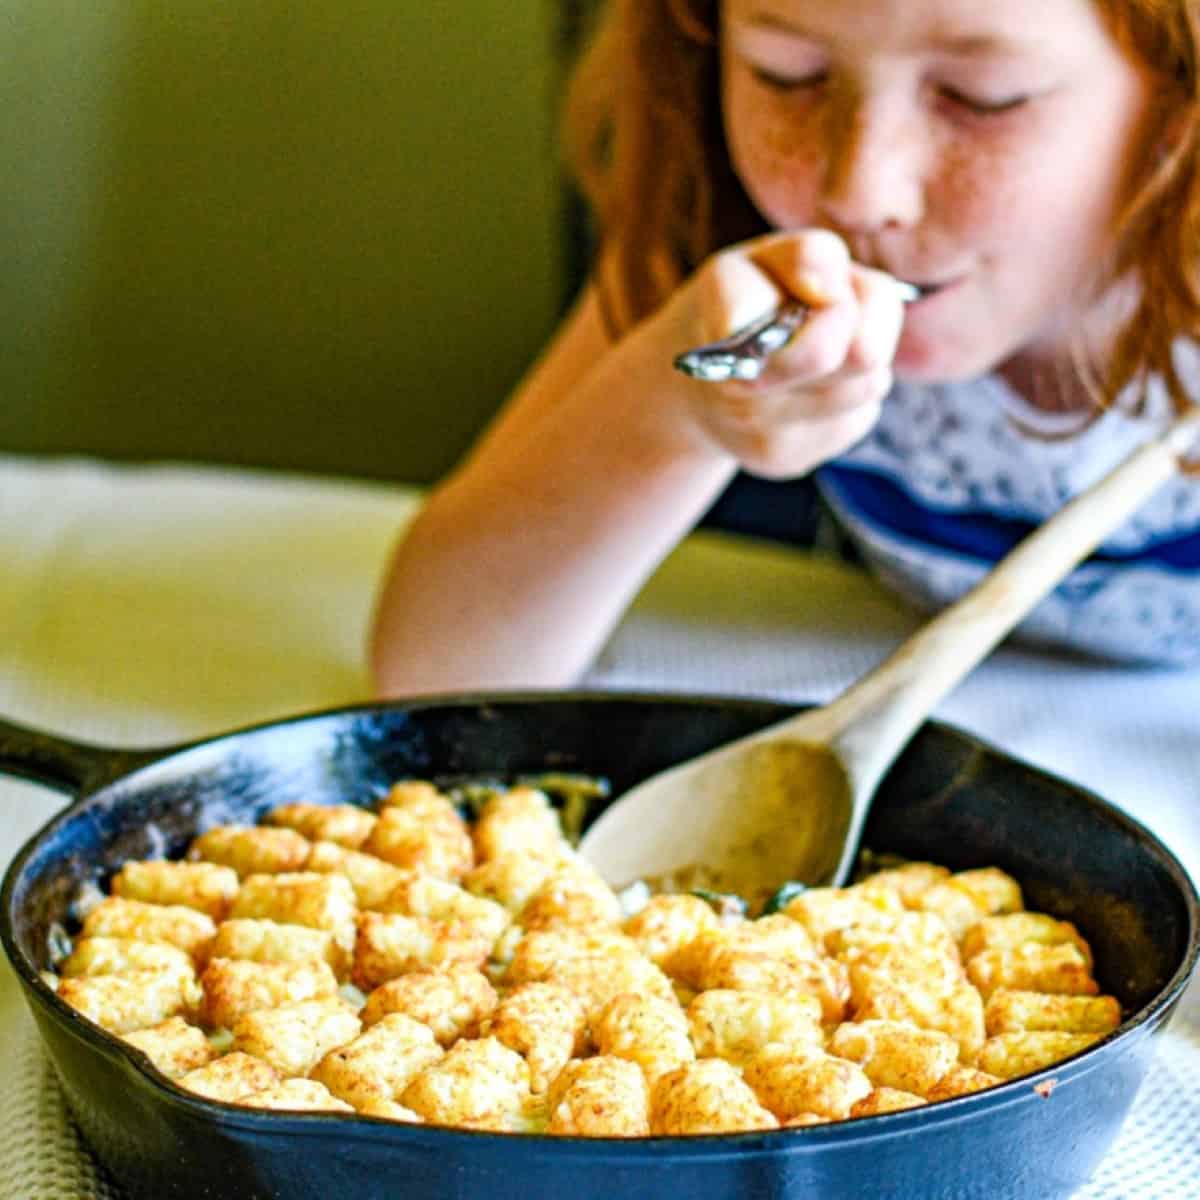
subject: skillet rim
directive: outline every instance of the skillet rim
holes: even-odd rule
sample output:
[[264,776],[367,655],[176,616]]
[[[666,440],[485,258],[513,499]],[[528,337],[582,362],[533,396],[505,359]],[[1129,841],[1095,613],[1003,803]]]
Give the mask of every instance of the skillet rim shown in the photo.
[[[974,1093],[914,1109],[797,1128],[681,1136],[589,1137],[497,1132],[429,1124],[415,1125],[337,1112],[261,1111],[210,1100],[185,1091],[159,1071],[144,1053],[86,1019],[53,992],[15,938],[12,895],[29,859],[53,832],[105,792],[182,755],[234,738],[322,720],[385,712],[412,712],[435,708],[475,708],[562,703],[654,703],[682,707],[738,709],[782,716],[814,707],[814,703],[745,693],[673,692],[653,690],[538,690],[450,693],[333,706],[255,722],[189,741],[137,752],[152,756],[90,791],[83,790],[26,839],[7,869],[0,887],[0,942],[19,981],[63,1028],[114,1063],[151,1083],[158,1099],[202,1120],[255,1132],[347,1135],[356,1124],[365,1129],[394,1128],[411,1138],[422,1132],[437,1138],[463,1138],[541,1148],[620,1147],[623,1154],[691,1147],[705,1158],[775,1152],[775,1147],[755,1145],[766,1138],[802,1137],[815,1148],[828,1142],[851,1143],[886,1132],[897,1136],[928,1124],[945,1124],[970,1118],[978,1107],[1008,1107],[1053,1077],[1061,1084],[1065,1068],[1071,1081],[1087,1074],[1099,1064],[1098,1054],[1158,1033],[1200,964],[1200,890],[1174,852],[1141,821],[1088,787],[1006,751],[989,740],[945,720],[929,718],[922,725],[946,731],[974,749],[1005,760],[1080,795],[1157,854],[1182,895],[1188,920],[1188,937],[1180,963],[1167,982],[1149,1001],[1096,1043],[1048,1067]],[[94,747],[106,754],[124,753],[123,748]]]

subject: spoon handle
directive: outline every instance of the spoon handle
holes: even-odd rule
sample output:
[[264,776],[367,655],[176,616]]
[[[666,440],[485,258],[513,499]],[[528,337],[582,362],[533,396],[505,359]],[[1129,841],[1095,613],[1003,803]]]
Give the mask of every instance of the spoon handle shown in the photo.
[[717,341],[691,349],[677,356],[673,361],[675,368],[692,377],[707,382],[724,382],[731,379],[754,381],[762,374],[768,356],[786,344],[808,315],[809,307],[797,299],[785,302],[754,322]]
[[967,595],[935,617],[875,669],[824,708],[825,734],[851,768],[856,822],[861,823],[867,803],[883,773],[934,707],[1055,585],[1177,471],[1179,461],[1200,434],[1200,410],[1192,410],[1161,435],[1137,449],[1106,476],[1070,502],[1016,546]]

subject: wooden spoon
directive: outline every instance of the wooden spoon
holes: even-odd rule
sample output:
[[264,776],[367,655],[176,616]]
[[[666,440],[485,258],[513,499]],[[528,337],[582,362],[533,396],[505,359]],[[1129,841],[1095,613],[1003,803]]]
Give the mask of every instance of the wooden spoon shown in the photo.
[[875,669],[826,706],[813,709],[655,775],[619,797],[585,833],[579,850],[615,886],[642,879],[667,889],[701,886],[750,897],[769,892],[788,881],[840,885],[849,878],[861,832],[879,781],[933,708],[1070,570],[1176,472],[1179,460],[1200,433],[1200,411],[1191,411],[1154,440],[1138,448],[1116,468],[1019,543],[971,592],[925,625]]

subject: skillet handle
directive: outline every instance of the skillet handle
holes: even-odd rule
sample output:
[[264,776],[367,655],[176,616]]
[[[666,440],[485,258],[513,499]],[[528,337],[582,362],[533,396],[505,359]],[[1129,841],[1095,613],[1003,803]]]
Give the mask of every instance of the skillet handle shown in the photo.
[[22,726],[0,718],[0,773],[19,776],[77,796],[88,794],[123,775],[160,758],[170,752],[164,749],[136,750],[102,747]]

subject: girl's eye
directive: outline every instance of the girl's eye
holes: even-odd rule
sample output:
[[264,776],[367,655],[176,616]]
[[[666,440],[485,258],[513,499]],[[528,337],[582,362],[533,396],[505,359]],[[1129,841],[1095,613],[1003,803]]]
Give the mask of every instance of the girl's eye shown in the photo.
[[1024,94],[1001,101],[989,101],[972,98],[951,88],[942,88],[941,93],[945,98],[977,115],[999,115],[1013,111],[1028,103],[1031,97]]
[[813,89],[823,84],[827,78],[826,73],[820,72],[802,76],[790,76],[776,73],[761,67],[751,67],[752,75],[757,82],[770,89],[781,92],[794,92]]

